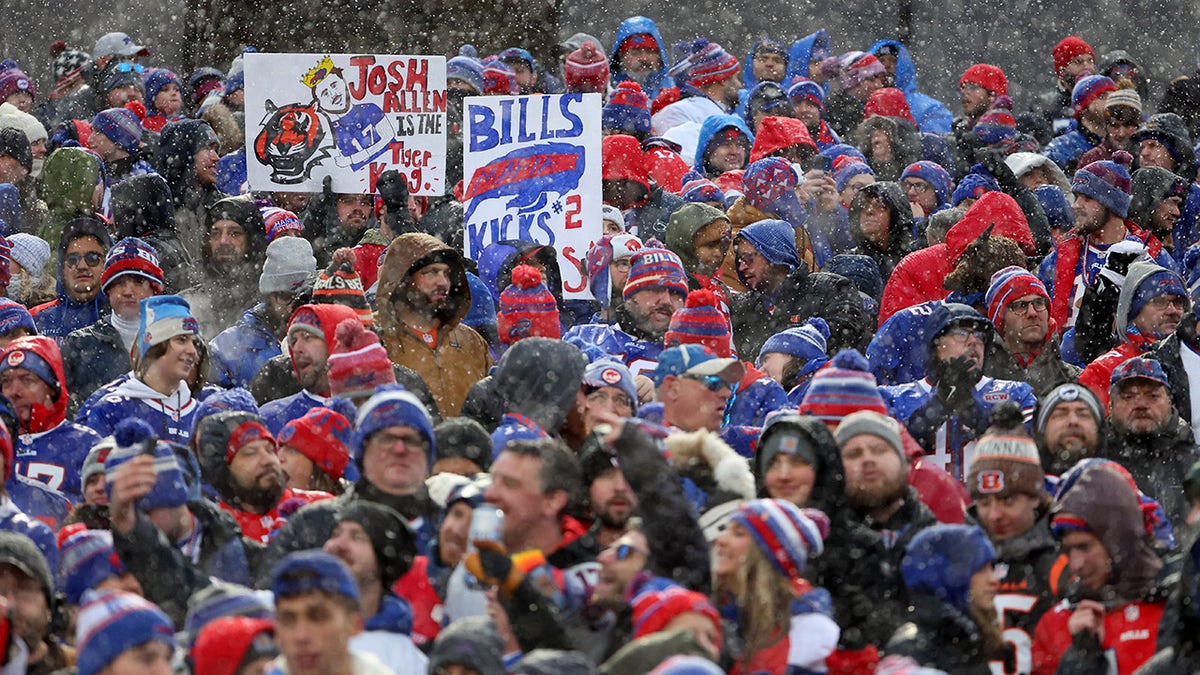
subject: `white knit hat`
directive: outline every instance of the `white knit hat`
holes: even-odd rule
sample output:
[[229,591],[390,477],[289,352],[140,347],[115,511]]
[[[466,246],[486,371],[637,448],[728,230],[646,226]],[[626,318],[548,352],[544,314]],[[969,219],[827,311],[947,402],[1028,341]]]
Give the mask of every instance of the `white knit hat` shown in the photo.
[[7,237],[12,247],[10,258],[32,275],[41,275],[49,261],[51,253],[50,245],[44,240],[34,235],[25,233],[15,233]]

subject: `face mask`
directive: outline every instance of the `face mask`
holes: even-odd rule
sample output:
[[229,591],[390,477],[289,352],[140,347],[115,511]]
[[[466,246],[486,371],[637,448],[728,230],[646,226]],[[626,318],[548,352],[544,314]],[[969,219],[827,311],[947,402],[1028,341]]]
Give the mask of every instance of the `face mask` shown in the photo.
[[11,279],[7,287],[7,296],[14,299],[24,299],[24,293],[26,285],[25,273],[21,272],[11,274]]
[[30,175],[35,178],[39,178],[45,161],[44,158],[34,158],[32,162],[32,170]]

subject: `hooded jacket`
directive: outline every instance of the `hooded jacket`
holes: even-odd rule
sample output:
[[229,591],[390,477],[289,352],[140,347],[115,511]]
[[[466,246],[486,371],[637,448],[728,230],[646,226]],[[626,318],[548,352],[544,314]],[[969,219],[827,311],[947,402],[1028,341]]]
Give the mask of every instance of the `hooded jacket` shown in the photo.
[[44,225],[38,230],[37,235],[48,242],[53,250],[57,249],[65,225],[73,219],[92,216],[94,212],[92,199],[96,185],[102,174],[102,164],[99,157],[81,148],[60,148],[48,157],[43,169],[40,195],[49,210],[49,215]]
[[909,52],[905,45],[897,41],[884,39],[877,42],[868,49],[866,53],[875,54],[883,47],[891,47],[897,50],[897,61],[895,70],[894,87],[904,92],[908,104],[920,131],[944,135],[950,133],[953,115],[944,103],[919,91],[915,69],[915,65]]
[[90,396],[104,385],[131,371],[130,352],[124,344],[123,339],[107,318],[101,318],[91,325],[71,332],[62,342],[63,366],[70,398],[67,415],[73,416]]
[[[851,253],[869,256],[876,261],[883,277],[887,278],[902,258],[918,248],[912,232],[913,226],[912,211],[903,190],[897,182],[877,182],[861,189],[850,204],[850,233],[856,247]],[[881,200],[890,210],[886,247],[881,247],[863,234],[858,221],[868,196]]]
[[492,302],[499,306],[501,293],[512,284],[512,271],[520,264],[533,263],[543,270],[544,283],[555,299],[560,311],[560,321],[569,318],[563,309],[562,285],[557,252],[553,246],[539,244],[535,242],[518,240],[502,240],[491,244],[484,248],[478,260],[478,276],[487,286],[491,295]]
[[16,421],[19,431],[14,448],[12,473],[26,477],[64,495],[74,503],[82,503],[81,471],[84,462],[93,445],[100,442],[100,436],[86,427],[65,420],[69,398],[59,349],[52,339],[42,336],[32,336],[13,341],[3,353],[4,358],[18,349],[27,350],[41,357],[50,367],[57,382],[51,406],[47,407],[37,403],[32,404],[28,422]]
[[793,430],[807,439],[815,454],[816,465],[812,466],[815,479],[806,507],[817,509],[829,515],[841,513],[847,506],[844,469],[837,443],[827,426],[815,417],[787,412],[782,412],[768,417],[758,440],[759,449],[752,461],[759,497],[769,497],[765,484],[765,475],[776,455],[763,454],[762,449],[770,437],[785,429]]
[[755,137],[743,119],[735,115],[724,114],[722,115],[713,115],[704,120],[700,128],[692,167],[698,174],[712,178],[717,177],[710,174],[705,165],[709,147],[715,137],[720,131],[732,127],[744,134],[748,145],[747,150],[754,145]]
[[716,294],[724,312],[728,314],[731,293],[728,286],[721,279],[719,267],[710,274],[700,274],[697,270],[699,264],[694,245],[695,236],[702,229],[712,223],[721,220],[730,221],[724,212],[708,205],[697,204],[688,206],[686,210],[679,210],[671,219],[666,230],[665,243],[667,248],[679,256],[688,279],[689,290],[706,289]]
[[[328,392],[312,392],[301,390],[294,394],[263,403],[259,411],[264,423],[273,434],[279,434],[287,423],[302,416],[311,409],[317,407],[328,407]],[[311,304],[299,306],[293,314],[302,310],[310,310],[318,317],[328,353],[332,354],[337,343],[335,336],[337,325],[345,320],[358,318],[354,310],[344,305],[330,304]],[[290,355],[291,370],[294,381],[296,372],[294,355]]]
[[175,224],[175,208],[170,187],[160,174],[131,177],[113,186],[111,202],[115,235],[118,241],[126,237],[139,237],[154,247],[164,274],[164,293],[177,293],[191,286],[194,282],[193,258],[185,248]]
[[270,359],[281,354],[281,341],[272,331],[263,318],[266,310],[265,304],[259,303],[244,312],[237,323],[218,334],[209,344],[211,363],[211,380],[220,387],[248,387],[259,369]]
[[176,214],[175,225],[184,247],[194,260],[200,257],[207,208],[223,196],[214,186],[198,185],[195,172],[195,155],[202,149],[218,141],[209,124],[200,120],[186,119],[170,123],[163,128],[155,164],[156,171],[166,180],[171,192]]
[[[486,376],[493,362],[486,341],[473,330],[461,323],[469,308],[470,298],[465,268],[459,253],[431,235],[409,233],[397,237],[389,246],[380,267],[375,320],[381,331],[381,340],[393,362],[411,368],[424,380],[444,416],[454,416],[458,414],[472,384]],[[445,304],[440,311],[441,324],[437,331],[435,343],[431,348],[415,333],[398,319],[394,304],[407,302],[405,292],[410,273],[431,262],[445,262],[451,268],[451,287]]]
[[[181,294],[189,303],[205,340],[211,340],[224,329],[234,325],[244,311],[255,305],[260,298],[259,279],[265,259],[266,242],[265,229],[259,210],[250,197],[246,196],[222,198],[208,209],[202,236],[203,240],[200,262],[200,277],[198,283]],[[221,220],[234,221],[242,227],[246,236],[246,253],[232,270],[224,270],[215,264],[208,241],[214,225]]]
[[505,413],[516,413],[528,417],[550,434],[556,434],[563,425],[578,393],[587,361],[578,347],[561,340],[539,337],[528,337],[517,342],[505,352],[493,375],[493,386],[502,396]]
[[913,594],[907,616],[908,622],[899,627],[888,642],[884,650],[886,654],[911,657],[917,664],[958,675],[987,675],[991,672],[980,629],[976,623],[959,609],[931,595]]
[[[85,302],[78,302],[68,295],[63,277],[66,251],[72,241],[80,237],[89,236],[97,238],[105,252],[112,246],[106,227],[100,221],[90,217],[82,217],[69,221],[62,229],[57,251],[58,273],[57,296],[55,300],[33,307],[30,311],[40,334],[51,337],[60,342],[72,331],[89,326],[99,319],[108,309],[107,297],[99,290],[94,298]],[[100,267],[96,269],[96,285],[100,284]]]
[[804,123],[793,117],[769,116],[763,119],[757,130],[747,164],[748,165],[786,148],[798,145],[810,147],[814,153],[818,152],[817,146]]
[[1194,311],[1186,314],[1181,320],[1173,334],[1158,342],[1145,356],[1159,361],[1168,380],[1173,405],[1177,414],[1190,425],[1192,421],[1192,390],[1188,375],[1183,363],[1183,350],[1189,350],[1200,354],[1200,335],[1197,330],[1197,319]]
[[[814,51],[818,51],[831,54],[831,41],[825,29],[820,29],[796,41],[789,47],[788,60],[785,81],[790,82],[797,76],[810,78],[810,63]],[[823,86],[827,95],[829,91],[829,85],[827,81]]]
[[1154,209],[1161,200],[1176,188],[1186,197],[1187,182],[1176,174],[1160,167],[1152,166],[1141,168],[1134,172],[1133,190],[1128,212],[1128,219],[1144,229],[1149,230]]
[[670,63],[665,43],[654,21],[644,16],[634,16],[626,19],[619,25],[610,52],[609,61],[612,66],[611,86],[615,89],[620,82],[632,79],[617,66],[619,50],[626,40],[637,34],[649,34],[654,38],[659,50],[661,65],[660,69],[651,73],[641,85],[642,89],[650,100],[654,100],[662,89],[674,87],[673,79],[667,74]]

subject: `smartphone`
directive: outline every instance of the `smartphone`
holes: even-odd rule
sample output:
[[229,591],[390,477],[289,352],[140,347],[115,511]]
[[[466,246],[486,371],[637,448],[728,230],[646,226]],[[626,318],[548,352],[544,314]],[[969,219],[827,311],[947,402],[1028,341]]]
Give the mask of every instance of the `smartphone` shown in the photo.
[[831,161],[829,157],[820,155],[818,155],[814,158],[813,169],[817,171],[821,171],[828,174],[831,170]]

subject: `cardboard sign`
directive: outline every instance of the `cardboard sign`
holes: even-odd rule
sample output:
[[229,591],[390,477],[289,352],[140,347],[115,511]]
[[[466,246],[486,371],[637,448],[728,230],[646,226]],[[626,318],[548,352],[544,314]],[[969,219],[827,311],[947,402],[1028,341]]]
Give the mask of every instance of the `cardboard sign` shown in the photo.
[[443,56],[284,54],[250,53],[245,55],[245,116],[248,182],[253,191],[320,192],[325,176],[331,177],[334,193],[373,194],[378,175],[392,168],[404,175],[411,194],[437,196],[445,193],[446,127],[446,70]]

